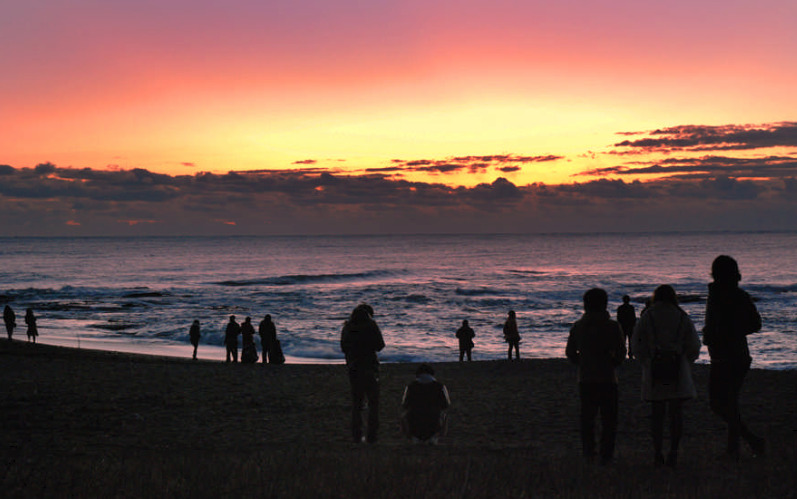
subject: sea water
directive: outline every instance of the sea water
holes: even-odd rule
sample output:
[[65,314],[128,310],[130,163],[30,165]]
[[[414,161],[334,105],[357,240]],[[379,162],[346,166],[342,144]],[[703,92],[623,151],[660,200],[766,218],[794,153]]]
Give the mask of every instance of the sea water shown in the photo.
[[[353,307],[362,301],[372,305],[387,345],[379,357],[386,362],[447,361],[458,359],[456,330],[466,318],[475,331],[474,360],[505,358],[502,325],[510,308],[517,312],[523,358],[562,358],[569,329],[582,313],[582,294],[594,286],[608,291],[612,315],[624,294],[630,295],[638,313],[657,284],[671,284],[677,289],[683,307],[698,329],[702,328],[711,261],[720,253],[735,256],[743,274],[742,286],[753,296],[765,322],[762,331],[749,337],[755,368],[797,369],[797,233],[687,233],[524,235],[310,236],[302,237],[7,238],[0,238],[0,306],[9,303],[17,313],[16,339],[25,339],[24,310],[30,306],[37,315],[41,343],[159,354],[189,356],[188,329],[194,318],[201,322],[200,357],[222,359],[223,330],[230,314],[241,320],[250,315],[255,325],[268,313],[272,316],[289,362],[342,362],[338,341],[342,324]],[[709,358],[704,348],[699,363]]]

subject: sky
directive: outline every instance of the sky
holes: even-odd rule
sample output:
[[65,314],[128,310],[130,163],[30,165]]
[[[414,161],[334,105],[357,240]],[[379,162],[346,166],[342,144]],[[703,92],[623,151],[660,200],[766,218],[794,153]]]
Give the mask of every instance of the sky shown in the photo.
[[438,1],[270,0],[71,0],[0,1],[0,236],[53,235],[143,235],[642,231],[659,230],[797,230],[797,9],[794,0],[549,1],[479,0]]

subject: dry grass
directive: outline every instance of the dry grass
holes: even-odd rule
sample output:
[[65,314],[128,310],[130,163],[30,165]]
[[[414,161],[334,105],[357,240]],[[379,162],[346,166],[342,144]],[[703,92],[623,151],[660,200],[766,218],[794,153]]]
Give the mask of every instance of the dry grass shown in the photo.
[[[678,470],[653,468],[647,416],[649,407],[638,399],[639,372],[633,364],[623,367],[621,383],[621,411],[616,462],[610,466],[584,465],[580,458],[574,369],[563,360],[502,361],[436,364],[438,377],[448,385],[452,395],[450,434],[439,447],[414,446],[401,439],[397,427],[398,403],[404,384],[413,378],[414,364],[383,365],[380,443],[372,446],[350,444],[348,437],[348,386],[344,367],[319,365],[249,366],[74,350],[0,342],[0,489],[5,497],[227,497],[231,496],[310,497],[795,497],[797,372],[752,371],[744,388],[743,411],[753,427],[767,436],[771,447],[766,459],[745,455],[738,465],[714,459],[721,453],[725,430],[701,398],[686,407],[686,431]],[[696,367],[696,383],[705,392],[707,368]]]

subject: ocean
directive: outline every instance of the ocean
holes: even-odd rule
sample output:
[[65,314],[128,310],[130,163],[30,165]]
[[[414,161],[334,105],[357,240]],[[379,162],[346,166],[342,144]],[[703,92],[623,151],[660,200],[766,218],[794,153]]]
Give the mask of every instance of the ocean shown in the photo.
[[[466,318],[476,332],[474,360],[501,359],[507,355],[501,329],[508,310],[516,310],[522,339],[521,358],[562,358],[569,329],[582,313],[582,294],[591,287],[603,287],[609,294],[612,315],[624,294],[629,294],[638,312],[658,284],[672,284],[698,330],[702,328],[711,260],[720,253],[736,257],[743,276],[742,285],[754,298],[765,322],[762,332],[749,336],[754,368],[797,369],[797,232],[779,233],[664,233],[624,234],[217,237],[0,238],[0,305],[10,304],[17,314],[16,339],[25,338],[24,311],[30,306],[37,315],[41,343],[189,357],[188,329],[194,318],[201,322],[202,336],[199,357],[223,360],[223,331],[229,315],[251,316],[255,324],[271,313],[289,363],[342,363],[339,342],[341,325],[355,304],[371,303],[387,344],[380,356],[383,362],[450,361],[458,359],[456,330]],[[705,347],[698,362],[709,361]]]

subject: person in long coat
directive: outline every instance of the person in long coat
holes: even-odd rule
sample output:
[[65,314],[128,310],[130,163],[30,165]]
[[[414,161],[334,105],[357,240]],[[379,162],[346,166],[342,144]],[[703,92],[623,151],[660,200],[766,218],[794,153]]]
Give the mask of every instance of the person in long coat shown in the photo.
[[519,359],[519,351],[520,335],[516,318],[516,314],[514,310],[510,310],[504,325],[503,331],[505,342],[508,343],[508,359],[512,360],[512,351],[514,347],[516,359]]
[[38,334],[37,320],[31,308],[26,309],[26,314],[24,320],[27,325],[27,333],[28,341],[31,342],[36,343],[36,339]]
[[[669,412],[670,424],[670,447],[666,462],[668,466],[674,467],[677,462],[678,449],[683,430],[683,420],[682,403],[697,396],[692,374],[692,364],[699,356],[701,344],[694,326],[688,315],[678,305],[676,292],[672,286],[662,285],[655,289],[652,304],[637,322],[632,338],[633,350],[642,367],[642,399],[652,403],[652,434],[654,446],[654,463],[659,466],[666,463],[662,452],[665,415]],[[669,375],[659,375],[662,359],[669,357],[672,368]]]
[[4,309],[3,317],[9,341],[12,340],[13,332],[16,325],[16,315],[12,308],[7,304]]

